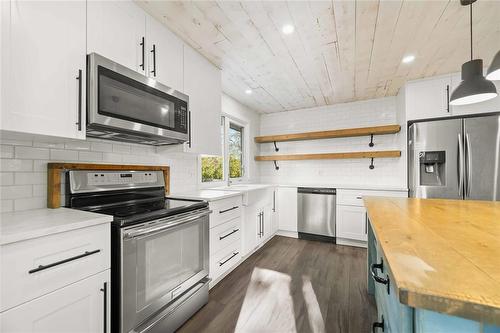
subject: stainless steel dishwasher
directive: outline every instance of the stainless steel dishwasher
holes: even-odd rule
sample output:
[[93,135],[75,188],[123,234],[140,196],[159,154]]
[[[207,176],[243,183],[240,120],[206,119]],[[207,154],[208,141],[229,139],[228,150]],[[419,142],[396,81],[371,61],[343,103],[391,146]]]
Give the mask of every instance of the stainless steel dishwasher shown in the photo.
[[301,239],[323,240],[324,241],[335,242],[335,228],[336,206],[336,188],[318,188],[298,187],[298,200],[297,204],[298,216],[298,234]]

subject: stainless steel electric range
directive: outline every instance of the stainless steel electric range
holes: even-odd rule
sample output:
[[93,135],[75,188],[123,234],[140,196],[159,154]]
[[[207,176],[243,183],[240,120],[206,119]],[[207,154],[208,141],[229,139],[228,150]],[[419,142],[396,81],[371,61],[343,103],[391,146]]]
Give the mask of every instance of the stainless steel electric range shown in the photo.
[[162,171],[68,171],[67,176],[66,207],[112,215],[114,220],[112,224],[111,293],[111,326],[113,332],[172,332],[181,325],[201,307],[208,302],[209,211],[208,204],[202,201],[194,201],[165,199],[164,179]]

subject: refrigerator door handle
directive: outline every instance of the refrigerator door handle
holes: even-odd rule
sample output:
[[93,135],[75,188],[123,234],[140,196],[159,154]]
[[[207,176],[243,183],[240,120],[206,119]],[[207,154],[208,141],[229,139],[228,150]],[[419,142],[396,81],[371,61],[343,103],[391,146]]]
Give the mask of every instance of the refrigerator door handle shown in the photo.
[[458,171],[458,195],[462,197],[462,193],[464,185],[464,150],[462,138],[461,134],[458,134],[458,161],[457,165]]
[[467,132],[465,135],[465,139],[466,147],[465,145],[466,151],[465,156],[467,172],[466,180],[465,185],[466,183],[466,189],[465,196],[468,197],[470,196],[471,186],[472,178],[471,180],[472,175],[471,170],[471,148],[469,135]]

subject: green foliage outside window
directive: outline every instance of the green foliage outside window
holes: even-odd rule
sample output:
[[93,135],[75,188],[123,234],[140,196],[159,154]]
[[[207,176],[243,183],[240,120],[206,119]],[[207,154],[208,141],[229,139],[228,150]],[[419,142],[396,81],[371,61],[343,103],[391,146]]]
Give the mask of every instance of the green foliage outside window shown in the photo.
[[202,172],[202,182],[220,181],[223,180],[223,158],[219,156],[205,156],[201,158]]

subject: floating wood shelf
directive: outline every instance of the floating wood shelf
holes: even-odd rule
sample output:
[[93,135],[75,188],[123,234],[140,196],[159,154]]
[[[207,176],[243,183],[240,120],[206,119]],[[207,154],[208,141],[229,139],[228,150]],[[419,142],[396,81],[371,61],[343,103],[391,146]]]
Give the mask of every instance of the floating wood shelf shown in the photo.
[[264,156],[256,156],[255,159],[257,161],[279,161],[302,160],[312,160],[335,159],[347,159],[370,158],[393,158],[401,156],[401,151],[397,150],[390,151],[373,151],[353,152],[331,153],[309,154],[276,155]]
[[254,139],[256,143],[266,143],[290,141],[315,140],[320,139],[325,139],[345,137],[352,137],[376,135],[389,134],[393,134],[398,133],[401,129],[401,125],[386,125],[382,126],[368,127],[342,129],[334,130],[311,132],[278,135],[260,136]]
[[60,208],[61,190],[61,172],[67,170],[103,170],[122,171],[126,170],[139,171],[162,171],[164,176],[165,188],[166,194],[169,194],[170,186],[170,170],[169,166],[157,166],[135,165],[125,165],[103,164],[77,163],[48,163],[47,168],[48,169],[47,204],[48,208]]

